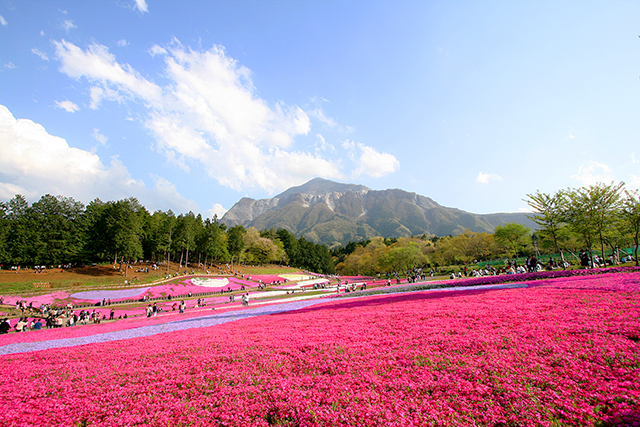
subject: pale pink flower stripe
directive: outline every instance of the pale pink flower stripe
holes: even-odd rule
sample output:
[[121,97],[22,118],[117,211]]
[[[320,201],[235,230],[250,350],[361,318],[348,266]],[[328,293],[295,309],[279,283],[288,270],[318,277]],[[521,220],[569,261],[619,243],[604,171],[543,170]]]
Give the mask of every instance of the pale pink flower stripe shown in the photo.
[[277,275],[245,275],[245,280],[249,280],[250,277],[251,283],[255,286],[255,283],[260,281],[261,280],[263,284],[270,284],[279,281],[284,282],[286,279]]
[[165,297],[169,295],[176,297],[188,295],[190,292],[194,294],[209,292],[219,292],[222,290],[226,291],[229,289],[238,291],[243,285],[247,288],[254,288],[258,286],[255,282],[234,277],[219,277],[229,279],[229,284],[224,286],[216,287],[207,287],[194,285],[189,278],[179,278],[166,284],[151,287],[131,288],[118,291],[121,292],[133,292],[133,296],[126,296],[119,298],[112,297],[114,291],[85,291],[88,293],[94,294],[101,298],[81,298],[82,291],[78,297],[74,297],[75,294],[63,291],[40,295],[27,297],[12,295],[3,296],[5,303],[13,305],[18,301],[26,301],[27,304],[32,303],[36,308],[43,304],[50,304],[62,301],[68,301],[77,304],[91,303],[92,304],[100,302],[104,298],[109,298],[112,302],[116,302],[133,299],[140,299],[144,296],[153,298],[158,297]]
[[640,310],[637,287],[638,273],[595,277],[545,280],[533,287],[491,291],[419,292],[340,300],[318,304],[300,311],[250,318],[241,321],[135,339],[29,353],[1,356],[3,380],[0,384],[0,425],[21,426],[83,425],[94,426],[270,426],[594,426],[637,426],[640,418]]
[[[243,284],[246,287],[257,287],[256,283],[250,281],[232,277],[213,277],[223,279],[224,278],[230,280],[227,285],[215,287],[208,287],[195,285],[191,281],[191,277],[187,278],[180,278],[165,284],[142,289],[133,299],[140,299],[145,296],[152,298],[161,297],[167,297],[169,294],[176,298],[188,295],[190,292],[194,294],[209,292],[219,292],[222,290],[226,291],[229,289],[236,291],[240,289]],[[85,302],[94,303],[101,301],[101,299],[86,299]],[[132,299],[132,297],[125,297],[127,298],[112,299],[112,302],[128,299]],[[197,276],[201,278],[206,276]]]
[[[157,306],[162,307],[164,311],[153,317],[146,318],[146,306],[138,307],[134,309],[121,309],[113,305],[116,320],[97,324],[78,325],[71,327],[35,330],[19,333],[12,333],[0,336],[0,350],[3,345],[82,337],[110,332],[130,329],[180,320],[211,315],[243,308],[239,296],[237,302],[228,304],[228,297],[218,297],[216,298],[206,298],[207,306],[195,308],[196,301],[192,300],[185,301],[187,310],[181,315],[178,310],[171,310],[174,303],[180,304],[178,300],[158,302]],[[100,314],[101,319],[103,315],[109,318],[111,307],[101,307],[94,310]],[[12,327],[17,323],[18,319],[14,319],[10,322]],[[120,318],[126,313],[128,318]],[[275,304],[282,301],[275,301],[271,304]],[[94,311],[90,307],[89,312]]]

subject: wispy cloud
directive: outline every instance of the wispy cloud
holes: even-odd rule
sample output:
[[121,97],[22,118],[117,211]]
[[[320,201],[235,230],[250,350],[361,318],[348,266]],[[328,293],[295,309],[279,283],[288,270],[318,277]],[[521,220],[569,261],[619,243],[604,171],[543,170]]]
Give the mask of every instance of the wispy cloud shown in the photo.
[[488,184],[492,181],[498,181],[502,180],[502,177],[497,174],[493,173],[489,173],[479,172],[479,173],[476,179],[476,182],[483,184]]
[[162,47],[157,45],[153,45],[149,50],[149,54],[153,57],[157,56],[158,55],[165,55],[167,54],[167,50]]
[[42,60],[49,61],[48,55],[37,48],[32,48],[31,51],[33,53],[41,58]]
[[62,28],[67,32],[77,27],[73,22],[73,20],[65,20],[64,22],[63,20]]
[[335,153],[336,149],[332,144],[328,143],[322,135],[318,133],[316,136],[317,140],[314,146],[314,149],[317,154],[325,153],[327,152],[331,153]]
[[583,186],[594,185],[600,183],[609,183],[614,181],[611,168],[608,166],[599,162],[591,161],[590,165],[584,166],[585,165],[580,166],[577,174],[571,175],[571,178],[575,179]]
[[129,44],[126,39],[121,39],[115,44],[120,47],[124,47],[128,45]]
[[10,69],[14,69],[17,67],[11,62],[7,62],[9,63],[4,64],[4,68]]
[[144,13],[148,12],[148,7],[146,1],[147,0],[135,0],[135,9],[136,9],[142,13]]
[[56,105],[56,108],[64,109],[66,111],[72,113],[79,110],[79,109],[78,105],[70,101],[66,100],[64,101],[60,101],[62,102],[55,101]]
[[398,160],[392,154],[386,153],[381,153],[374,148],[366,145],[347,140],[342,143],[342,147],[347,150],[349,158],[357,165],[352,174],[352,177],[356,178],[360,176],[365,175],[375,178],[381,177],[396,171],[400,165]]
[[57,57],[61,62],[61,71],[71,77],[78,79],[84,77],[98,85],[98,90],[92,90],[91,94],[93,104],[98,105],[103,97],[110,99],[117,99],[122,93],[140,97],[145,101],[155,104],[160,104],[162,93],[161,88],[143,78],[128,65],[121,65],[117,63],[114,56],[110,54],[107,47],[93,43],[84,51],[68,41],[54,42]]
[[3,26],[7,26],[8,24],[8,23],[2,15],[0,15],[0,24]]
[[95,128],[94,127],[92,135],[94,137],[93,138],[103,146],[105,146],[107,142],[108,138],[104,135],[100,133],[99,129]]

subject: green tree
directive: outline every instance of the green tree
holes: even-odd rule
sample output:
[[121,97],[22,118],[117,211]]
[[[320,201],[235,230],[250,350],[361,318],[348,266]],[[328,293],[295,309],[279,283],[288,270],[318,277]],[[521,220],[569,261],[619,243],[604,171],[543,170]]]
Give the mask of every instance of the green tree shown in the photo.
[[173,243],[175,231],[177,224],[177,219],[171,209],[165,213],[162,213],[162,217],[158,240],[158,249],[162,251],[164,255],[163,257],[166,261],[166,271],[169,272],[170,266]]
[[607,185],[600,183],[586,187],[567,190],[563,193],[565,198],[563,215],[565,220],[574,231],[581,236],[593,261],[593,245],[595,240],[599,241],[602,255],[604,256],[604,247],[607,236],[612,233],[615,225],[616,217],[620,211],[622,202],[621,195],[624,183],[612,184]]
[[35,235],[31,247],[33,251],[31,258],[38,264],[53,264],[57,265],[77,260],[81,256],[86,232],[84,222],[84,205],[70,198],[45,194],[38,201],[32,204],[29,213],[30,221],[38,231]]
[[496,251],[495,246],[494,236],[485,232],[481,233],[469,233],[468,237],[468,241],[466,245],[466,253],[470,260],[476,260],[483,261],[492,258]]
[[177,218],[176,237],[175,241],[181,253],[180,262],[181,267],[183,264],[183,258],[185,267],[189,266],[189,251],[195,247],[196,243],[196,237],[198,234],[199,221],[196,217],[194,213],[190,211],[190,212],[184,215],[180,214]]
[[9,261],[9,254],[8,241],[10,230],[10,222],[8,218],[7,212],[8,208],[6,204],[0,201],[0,266],[1,268],[3,263]]
[[562,230],[565,226],[565,213],[566,209],[565,204],[566,199],[561,191],[551,195],[537,191],[536,193],[527,195],[526,203],[533,209],[533,215],[526,216],[540,226],[538,232],[542,237],[550,240],[558,253],[560,253],[562,261],[566,262],[560,243],[562,234]]
[[632,236],[634,247],[634,253],[635,265],[639,267],[638,252],[638,247],[640,244],[640,197],[637,191],[625,191],[625,197],[623,200],[622,211],[622,215],[629,227],[630,232]]
[[501,226],[497,226],[494,233],[494,237],[497,243],[502,245],[507,248],[509,256],[517,257],[521,252],[530,242],[531,229],[521,224],[515,223],[508,223]]
[[[98,230],[104,230],[105,234],[103,240],[105,253],[110,254],[114,260],[114,264],[118,264],[118,260],[120,260],[120,265],[136,260],[141,259],[143,255],[142,241],[143,233],[143,221],[146,210],[140,204],[136,198],[129,198],[114,202],[108,202],[101,207],[98,202],[95,204],[96,212],[100,218],[92,220],[92,225]],[[127,274],[127,268],[125,268],[125,277]]]
[[[437,240],[435,247],[434,257],[438,264],[443,265],[449,265],[458,264],[470,261],[472,255],[469,254],[474,251],[470,246],[470,233],[467,229],[466,232],[455,236],[446,236]],[[480,247],[476,247],[475,249],[480,249]]]
[[84,218],[86,229],[81,258],[84,260],[96,262],[105,260],[114,255],[111,246],[110,239],[107,228],[107,223],[105,214],[107,207],[107,203],[103,202],[97,197],[87,205],[84,212]]
[[281,228],[276,231],[277,238],[282,242],[284,250],[287,256],[288,261],[292,266],[297,265],[298,256],[298,242],[294,234],[285,229]]
[[29,217],[30,206],[23,195],[17,195],[7,203],[6,217],[9,222],[9,234],[7,240],[7,245],[9,249],[9,262],[16,265],[25,265],[30,262],[34,262],[30,258],[29,249],[35,237],[35,228],[30,224]]
[[237,225],[230,228],[227,232],[227,239],[228,251],[231,256],[231,265],[233,269],[233,264],[234,256],[240,262],[240,257],[244,249],[244,235],[246,231],[241,225]]
[[204,227],[200,239],[199,245],[203,253],[213,261],[219,262],[221,260],[228,259],[229,255],[227,244],[226,226],[218,222],[215,216],[213,220],[207,219],[204,222]]
[[402,239],[397,243],[392,245],[386,255],[387,259],[385,263],[394,271],[403,272],[419,267],[425,266],[428,262],[428,259],[421,249],[419,244],[413,240]]

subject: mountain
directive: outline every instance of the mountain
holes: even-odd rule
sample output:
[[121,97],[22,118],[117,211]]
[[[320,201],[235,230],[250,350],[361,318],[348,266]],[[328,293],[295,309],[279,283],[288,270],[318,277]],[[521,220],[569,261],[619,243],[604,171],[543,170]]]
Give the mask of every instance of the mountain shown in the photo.
[[476,232],[493,232],[496,226],[514,222],[522,224],[534,230],[535,224],[522,213],[473,214],[458,209],[441,206],[430,198],[398,189],[373,190],[361,185],[338,183],[318,177],[300,186],[293,187],[270,199],[260,199],[242,198],[222,217],[221,222],[229,226],[240,224],[245,227],[254,227],[259,230],[284,228],[296,235],[317,243],[323,243],[330,247],[379,236],[388,237],[405,237],[424,234],[442,236],[462,233],[466,229]]

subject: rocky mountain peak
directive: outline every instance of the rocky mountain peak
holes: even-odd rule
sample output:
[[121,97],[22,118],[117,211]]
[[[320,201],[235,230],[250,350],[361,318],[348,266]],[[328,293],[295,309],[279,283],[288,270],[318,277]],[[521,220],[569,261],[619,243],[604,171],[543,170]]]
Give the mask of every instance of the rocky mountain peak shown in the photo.
[[492,232],[495,226],[510,222],[518,222],[535,229],[535,224],[527,218],[525,214],[513,213],[480,215],[442,206],[428,197],[398,189],[372,190],[362,185],[340,183],[316,177],[307,183],[291,188],[272,198],[259,200],[244,198],[237,202],[220,220],[229,226],[239,224],[245,227],[253,226],[260,230],[284,228],[298,236],[303,236],[309,240],[334,246],[377,236],[388,237],[401,237],[434,234],[440,236],[461,233],[468,229],[474,232]]

